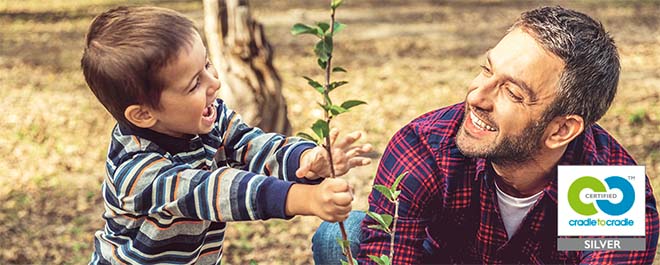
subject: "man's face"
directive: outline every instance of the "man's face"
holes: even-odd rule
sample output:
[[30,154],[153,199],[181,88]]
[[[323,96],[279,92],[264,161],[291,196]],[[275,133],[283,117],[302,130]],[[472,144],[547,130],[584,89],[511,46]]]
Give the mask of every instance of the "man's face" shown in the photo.
[[457,136],[457,144],[462,153],[468,156],[488,158],[495,162],[524,162],[541,149],[541,143],[547,122],[540,121],[543,113],[553,100],[564,64],[561,59],[542,48],[532,36],[520,29],[515,29],[508,34],[493,48],[487,54],[480,73],[471,83],[466,98],[466,107],[464,120]]

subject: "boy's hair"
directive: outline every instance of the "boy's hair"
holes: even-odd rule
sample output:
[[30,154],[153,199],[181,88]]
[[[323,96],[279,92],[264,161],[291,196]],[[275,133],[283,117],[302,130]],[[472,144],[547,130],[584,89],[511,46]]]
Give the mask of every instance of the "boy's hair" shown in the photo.
[[197,32],[193,22],[177,12],[169,9],[154,7],[119,7],[107,11],[97,16],[93,21],[87,33],[85,46],[81,62],[82,69],[86,82],[97,98],[117,121],[120,125],[135,127],[124,117],[124,112],[127,107],[134,104],[143,104],[159,110],[160,95],[164,88],[164,84],[159,76],[160,71],[177,55],[181,48],[192,45],[192,36]]

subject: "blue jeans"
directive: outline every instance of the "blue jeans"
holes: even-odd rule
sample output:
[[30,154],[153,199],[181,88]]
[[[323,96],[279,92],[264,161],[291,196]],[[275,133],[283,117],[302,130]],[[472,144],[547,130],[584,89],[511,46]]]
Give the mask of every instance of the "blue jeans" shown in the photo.
[[[345,256],[344,256],[337,240],[337,238],[341,239],[341,234],[338,223],[323,222],[316,231],[312,239],[312,246],[313,256],[315,264],[341,264],[341,260],[347,261]],[[359,211],[351,211],[349,217],[343,222],[346,230],[348,239],[350,242],[350,246],[353,257],[356,258],[359,252],[359,245],[363,238],[363,235],[360,226],[366,215],[365,212]]]

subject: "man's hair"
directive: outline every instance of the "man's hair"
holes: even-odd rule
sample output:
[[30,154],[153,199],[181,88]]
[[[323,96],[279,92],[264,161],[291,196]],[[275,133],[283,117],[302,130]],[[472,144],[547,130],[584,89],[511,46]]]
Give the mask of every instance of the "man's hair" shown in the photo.
[[175,11],[163,8],[153,7],[119,7],[107,11],[97,16],[91,24],[87,34],[81,65],[86,82],[97,98],[119,123],[126,126],[134,127],[124,116],[124,112],[127,107],[134,104],[143,104],[158,109],[161,93],[164,89],[164,85],[159,76],[160,71],[172,60],[185,45],[191,46],[193,35],[196,31],[193,22]]
[[593,124],[603,116],[611,104],[617,90],[620,68],[618,53],[614,41],[604,29],[601,23],[582,13],[560,7],[543,7],[522,13],[521,17],[514,23],[510,30],[519,28],[527,32],[538,41],[540,45],[563,60],[566,65],[561,75],[555,99],[545,112],[542,120],[547,122],[556,116],[575,114],[582,117],[586,126]]

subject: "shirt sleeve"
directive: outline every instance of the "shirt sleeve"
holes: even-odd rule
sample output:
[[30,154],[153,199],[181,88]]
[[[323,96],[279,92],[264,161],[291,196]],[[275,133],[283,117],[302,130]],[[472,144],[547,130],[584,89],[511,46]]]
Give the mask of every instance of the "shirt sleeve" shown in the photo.
[[584,256],[580,263],[583,264],[653,264],[657,246],[659,229],[658,214],[652,188],[650,184],[648,176],[646,178],[646,190],[645,194],[646,200],[645,227],[646,249],[642,251],[598,251],[590,252]]
[[[435,183],[437,171],[434,156],[423,139],[408,125],[395,134],[388,145],[383,155],[373,184],[380,184],[389,187],[401,173],[408,172],[398,187],[401,191],[399,199],[400,203],[398,212],[399,218],[396,224],[393,264],[419,264],[424,253],[423,244],[426,234],[425,229],[431,217],[424,210],[431,198],[437,196],[437,183]],[[389,255],[390,249],[390,236],[385,232],[368,227],[377,223],[367,216],[362,223],[364,239],[361,243],[358,258],[359,263],[375,264],[367,255],[378,256]],[[369,198],[369,210],[381,214],[388,214],[394,216],[395,205],[375,190],[371,191]]]
[[297,178],[295,172],[299,167],[301,154],[306,150],[315,147],[315,143],[296,137],[286,137],[282,135],[274,133],[265,133],[260,129],[255,127],[251,127],[244,123],[239,115],[220,102],[218,108],[218,131],[222,142],[218,152],[222,152],[220,158],[225,160],[226,163],[232,167],[242,169],[264,175],[275,176],[283,180],[301,183],[319,183],[322,179],[312,181],[302,178]]
[[261,220],[272,218],[287,218],[285,211],[286,198],[290,186],[294,183],[229,167],[224,167],[211,171],[192,169],[190,165],[173,163],[158,152],[135,153],[132,158],[119,165],[104,186],[104,195],[112,211],[117,214],[140,215],[160,214],[165,216],[184,217],[202,220],[221,221]]

